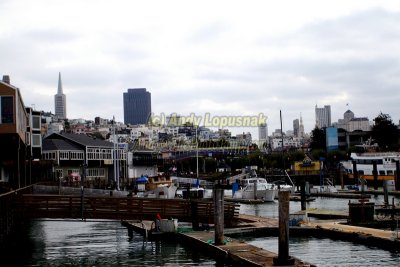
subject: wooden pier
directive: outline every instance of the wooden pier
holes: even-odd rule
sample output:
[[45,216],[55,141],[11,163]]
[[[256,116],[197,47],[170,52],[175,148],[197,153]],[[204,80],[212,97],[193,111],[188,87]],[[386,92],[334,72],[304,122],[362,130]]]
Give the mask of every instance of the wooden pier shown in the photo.
[[[224,229],[225,236],[223,244],[218,246],[214,244],[214,233],[213,229],[198,231],[194,231],[188,227],[183,230],[181,228],[175,233],[168,233],[167,238],[171,238],[171,234],[178,240],[183,243],[201,250],[210,255],[225,262],[229,262],[235,266],[276,266],[273,261],[277,254],[249,244],[241,240],[240,237],[245,236],[277,236],[279,231],[279,224],[278,219],[249,215],[240,214],[235,225]],[[344,219],[348,217],[348,212],[344,211],[332,211],[317,209],[308,209],[297,213],[308,213],[306,215],[325,219],[329,218],[332,220],[320,220],[306,221],[302,222],[300,226],[294,226],[290,227],[290,236],[310,236],[331,238],[345,240],[362,244],[374,246],[390,250],[400,247],[400,233],[395,231],[376,229],[372,228],[348,225]],[[153,222],[146,222],[137,221],[133,222],[122,222],[127,228],[143,234],[149,231],[152,227]],[[294,257],[294,265],[289,266],[313,266],[312,263],[308,263]]]
[[[215,258],[228,262],[236,266],[252,266],[256,267],[274,266],[274,259],[278,254],[249,244],[238,239],[232,238],[228,236],[229,234],[248,232],[260,228],[265,228],[277,230],[278,226],[278,220],[273,218],[269,218],[240,214],[236,227],[226,229],[227,236],[225,236],[223,244],[218,246],[214,244],[214,230],[204,231],[193,231],[192,229],[182,230],[182,228],[174,234],[174,238],[187,245],[195,247],[211,255]],[[151,238],[149,234],[153,228],[155,222],[147,221],[125,221],[121,223],[126,226],[129,232],[133,230],[143,235]],[[300,266],[304,267],[313,265],[296,258],[294,258],[294,264],[290,266]],[[171,238],[171,233],[166,233],[164,236],[160,235],[159,238]]]

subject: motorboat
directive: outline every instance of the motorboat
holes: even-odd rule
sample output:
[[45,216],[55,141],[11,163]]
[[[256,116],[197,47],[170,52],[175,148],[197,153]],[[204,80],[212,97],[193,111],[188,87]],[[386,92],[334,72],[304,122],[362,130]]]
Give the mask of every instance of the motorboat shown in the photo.
[[256,200],[260,200],[270,202],[274,201],[276,192],[277,192],[277,188],[272,184],[267,182],[266,178],[254,177],[249,178],[241,179],[239,189],[233,193],[233,199]]

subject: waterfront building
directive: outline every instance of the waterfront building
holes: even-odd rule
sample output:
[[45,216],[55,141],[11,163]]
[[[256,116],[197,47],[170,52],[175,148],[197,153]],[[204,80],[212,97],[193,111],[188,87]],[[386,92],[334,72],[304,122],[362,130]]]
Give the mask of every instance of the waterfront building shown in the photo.
[[[84,134],[74,134],[64,133],[60,134],[54,133],[43,139],[42,158],[45,160],[50,161],[54,164],[51,168],[55,179],[62,179],[63,182],[68,183],[78,182],[78,177],[82,176],[83,172],[85,171],[85,182],[91,185],[96,186],[106,185],[111,181],[116,181],[115,173],[112,175],[115,166],[119,166],[119,173],[121,177],[126,177],[126,150],[119,147],[110,142],[90,137]],[[84,165],[86,170],[82,170]]]
[[17,189],[24,185],[22,181],[26,181],[26,167],[25,169],[26,160],[25,155],[29,140],[27,137],[27,129],[29,118],[19,89],[10,83],[10,79],[8,75],[4,75],[2,80],[0,82],[0,162],[0,182],[6,184],[11,188]]
[[123,94],[124,118],[124,123],[133,125],[142,124],[147,124],[151,114],[151,93],[144,88],[137,88],[133,89],[128,89],[128,91]]
[[323,128],[330,127],[331,125],[331,109],[330,105],[326,105],[322,108],[318,108],[316,104],[315,108],[316,126],[317,127],[321,129]]
[[61,78],[61,73],[59,73],[58,84],[58,88],[57,93],[54,97],[55,103],[55,116],[59,119],[63,120],[67,118],[66,107],[66,96],[63,92],[63,90]]

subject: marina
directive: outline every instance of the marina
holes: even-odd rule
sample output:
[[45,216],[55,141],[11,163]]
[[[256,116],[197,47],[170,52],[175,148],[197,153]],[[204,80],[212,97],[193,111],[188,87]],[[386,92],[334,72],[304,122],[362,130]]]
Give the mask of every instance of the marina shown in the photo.
[[[98,265],[117,266],[125,265],[138,266],[235,266],[213,255],[206,250],[202,251],[183,241],[171,242],[171,238],[159,240],[148,240],[141,234],[134,231],[129,235],[126,226],[117,221],[99,220],[35,220],[26,228],[28,232],[26,237],[18,245],[24,244],[25,257],[15,257],[15,253],[2,252],[3,259],[16,259],[25,266],[73,265],[88,266]],[[341,266],[346,263],[356,266],[399,266],[400,251],[391,249],[385,249],[376,244],[363,244],[362,240],[368,240],[362,235],[358,241],[345,235],[338,237],[338,231],[330,233],[329,229],[339,229],[340,225],[331,221],[327,221],[323,224],[311,217],[309,222],[312,227],[305,233],[290,227],[290,240],[289,245],[290,255],[316,266]],[[278,240],[276,234],[276,229],[278,218],[278,202],[266,202],[258,204],[241,204],[240,213],[242,220],[240,231],[236,230],[226,231],[227,240],[240,240],[241,245],[247,244],[268,251],[273,255],[277,254]],[[307,210],[326,208],[328,210],[346,210],[349,199],[317,197],[315,201],[307,203]],[[207,242],[212,239],[207,231],[200,231],[197,235],[205,235],[197,238]],[[299,202],[290,202],[290,214],[300,210]],[[383,203],[383,196],[373,197],[374,202]],[[387,233],[387,238],[393,239],[393,231],[381,230]],[[181,230],[184,234],[188,234],[187,229]],[[352,231],[359,232],[359,227]]]

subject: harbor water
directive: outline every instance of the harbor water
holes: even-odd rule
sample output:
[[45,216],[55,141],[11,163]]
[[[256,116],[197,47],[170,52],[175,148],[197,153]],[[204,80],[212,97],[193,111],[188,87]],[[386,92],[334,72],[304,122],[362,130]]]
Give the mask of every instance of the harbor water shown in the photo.
[[[219,262],[207,254],[187,245],[181,244],[173,240],[152,242],[144,240],[142,236],[135,233],[130,239],[127,229],[118,221],[45,220],[34,220],[26,227],[27,231],[5,250],[1,251],[2,262],[12,262],[11,266],[222,266],[231,266],[226,263]],[[289,247],[290,255],[319,266],[400,266],[400,251],[389,251],[345,241],[311,237],[290,237]],[[242,204],[240,212],[246,214],[273,217],[278,217],[279,202],[275,202],[252,205]],[[338,210],[347,209],[349,199],[319,198],[314,201],[306,203],[308,208],[320,208]],[[278,253],[278,237],[244,237],[245,241],[251,244]],[[291,212],[300,210],[300,202],[290,202],[290,208]],[[379,203],[383,200],[383,196],[370,200]]]

